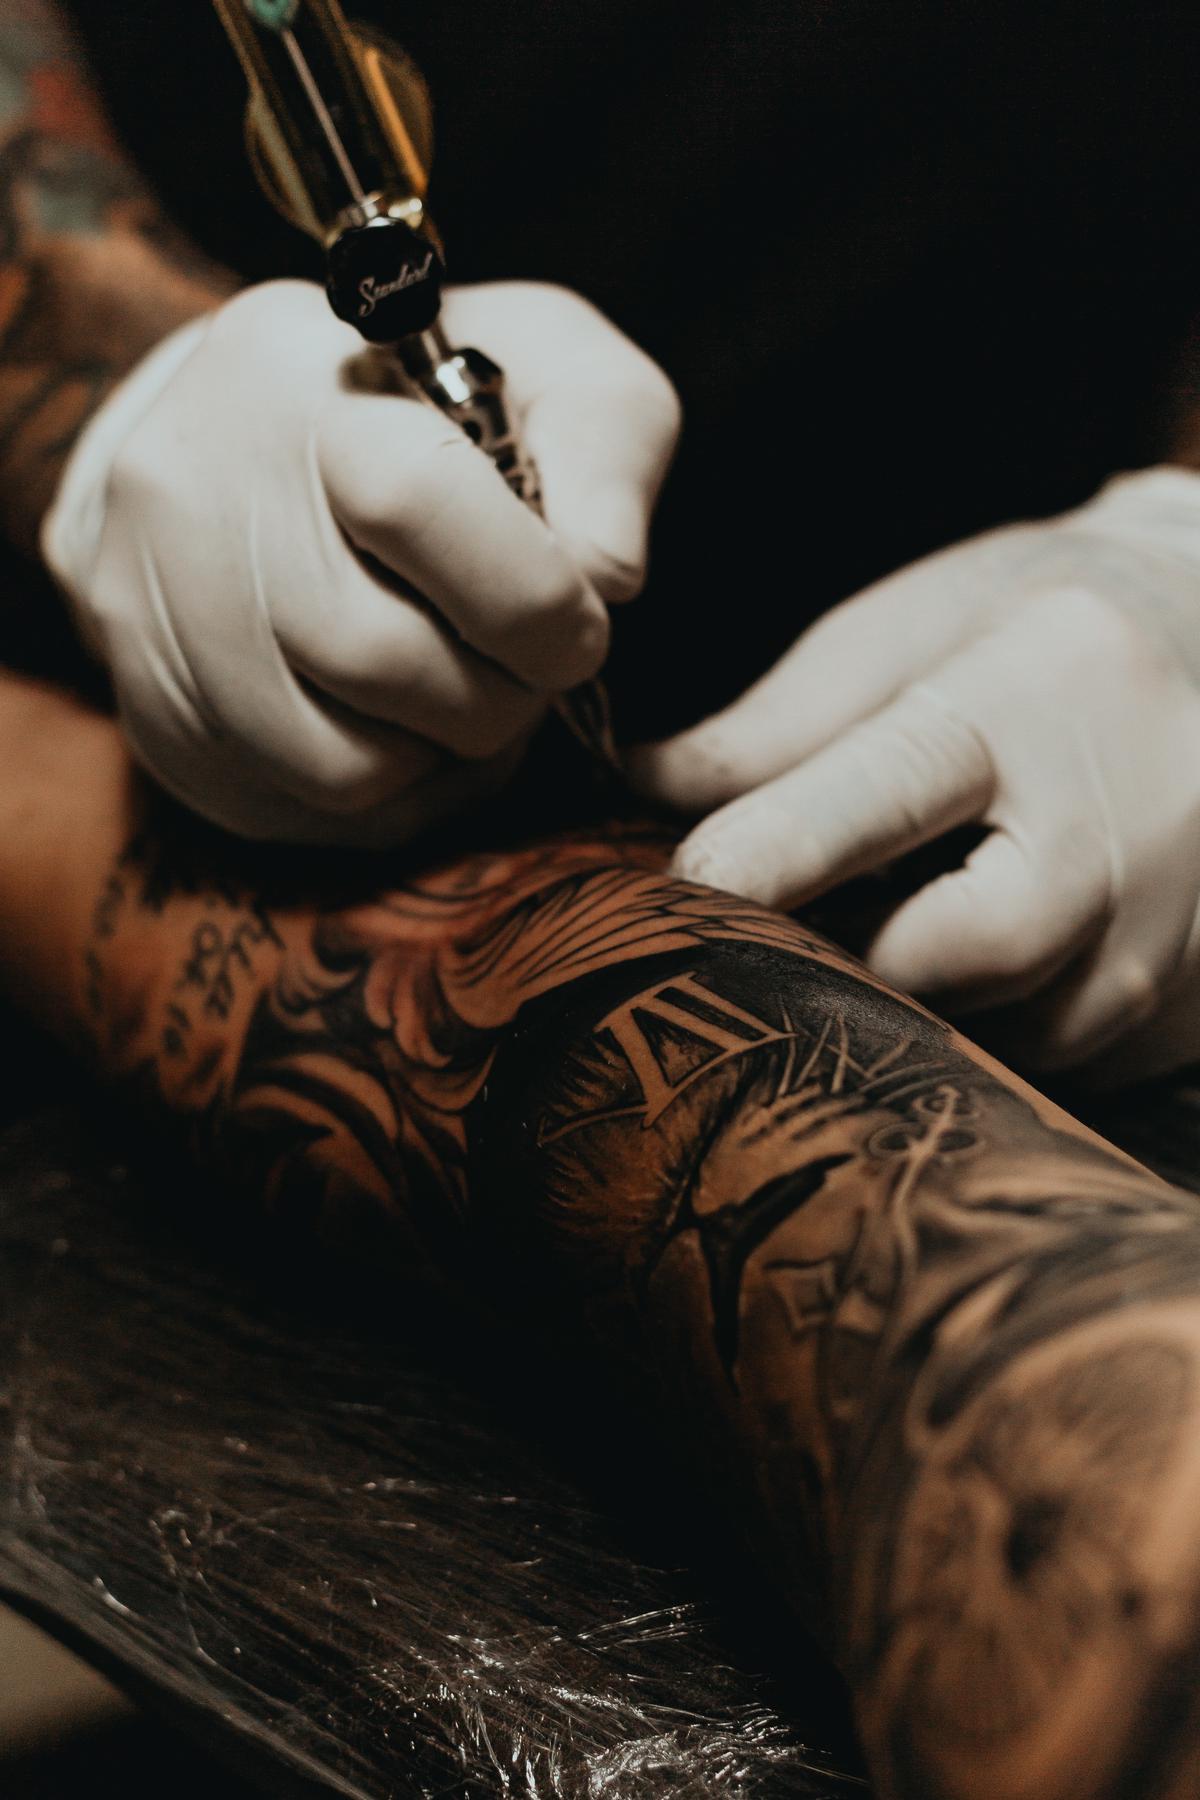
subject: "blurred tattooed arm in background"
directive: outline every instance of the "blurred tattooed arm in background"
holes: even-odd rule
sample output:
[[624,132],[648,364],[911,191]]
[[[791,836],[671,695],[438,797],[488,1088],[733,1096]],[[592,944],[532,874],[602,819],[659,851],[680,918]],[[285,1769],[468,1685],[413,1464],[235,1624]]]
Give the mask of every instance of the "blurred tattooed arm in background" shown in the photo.
[[630,827],[449,859],[422,873],[359,863],[318,895],[177,815],[149,811],[114,728],[51,694],[9,681],[0,700],[0,750],[23,770],[0,801],[0,924],[9,985],[156,1118],[174,1120],[204,1164],[255,1198],[283,1245],[307,1238],[435,1268],[497,1311],[578,1334],[621,1370],[656,1376],[664,1412],[691,1442],[710,1483],[732,1495],[774,1578],[847,1673],[880,1794],[941,1800],[1184,1800],[1200,1780],[1196,1679],[1200,1611],[1200,1208],[1088,1133],[836,949],[791,919],[663,874],[668,846]]
[[123,157],[109,133],[64,13],[50,0],[0,0],[0,523],[13,541],[30,552],[69,452],[82,428],[117,382],[161,339],[181,324],[215,306],[237,284],[200,258],[170,226],[151,192]]

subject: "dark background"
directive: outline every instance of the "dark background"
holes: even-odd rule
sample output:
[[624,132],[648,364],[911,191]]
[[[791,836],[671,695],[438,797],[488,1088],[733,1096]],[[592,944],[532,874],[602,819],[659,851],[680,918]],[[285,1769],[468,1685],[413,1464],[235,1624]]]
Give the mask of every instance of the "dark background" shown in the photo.
[[[1179,387],[1180,354],[1197,299],[1199,13],[1193,5],[966,0],[531,0],[501,6],[449,0],[417,6],[365,0],[349,11],[392,29],[427,72],[438,105],[439,142],[432,195],[456,279],[539,276],[580,288],[662,361],[684,394],[687,440],[664,504],[650,593],[620,624],[612,676],[628,736],[668,728],[738,689],[818,611],[869,578],[947,540],[1008,518],[1047,513],[1085,497],[1106,474],[1161,455],[1167,420],[1192,404]],[[175,213],[210,249],[254,276],[315,270],[310,251],[255,198],[241,153],[242,78],[207,0],[75,0],[76,11],[121,130]]]

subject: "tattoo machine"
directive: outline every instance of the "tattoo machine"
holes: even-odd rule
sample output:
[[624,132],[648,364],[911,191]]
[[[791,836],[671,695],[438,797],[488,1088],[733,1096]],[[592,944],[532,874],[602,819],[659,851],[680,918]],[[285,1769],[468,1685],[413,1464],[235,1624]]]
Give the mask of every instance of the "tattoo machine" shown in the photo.
[[[442,243],[425,205],[433,143],[431,102],[424,80],[407,54],[382,34],[347,22],[337,0],[215,0],[216,10],[240,58],[250,91],[246,122],[247,145],[258,183],[277,212],[322,244],[326,255],[327,291],[334,312],[400,366],[407,389],[446,413],[491,458],[514,493],[540,510],[537,471],[522,451],[506,403],[503,372],[479,350],[451,347],[438,323],[445,270]],[[593,681],[556,698],[556,708],[574,735],[600,763],[616,768],[607,697],[601,684]]]

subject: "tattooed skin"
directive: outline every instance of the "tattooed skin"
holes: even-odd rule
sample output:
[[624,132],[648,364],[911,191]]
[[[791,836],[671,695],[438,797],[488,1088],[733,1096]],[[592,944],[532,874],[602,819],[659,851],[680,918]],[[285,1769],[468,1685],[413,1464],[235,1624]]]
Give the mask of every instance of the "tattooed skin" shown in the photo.
[[85,423],[115,383],[166,333],[206,310],[232,289],[232,281],[204,264],[176,238],[148,191],[117,153],[57,7],[48,0],[0,0],[0,518],[13,541],[31,550],[67,454]]
[[133,848],[99,897],[86,974],[91,1025],[104,1065],[189,1120],[199,1154],[260,1193],[279,1218],[334,1238],[382,1221],[404,1253],[463,1271],[514,1306],[558,1316],[644,1370],[652,1368],[721,1480],[746,1484],[768,1555],[849,1676],[881,1793],[931,1800],[1128,1800],[1186,1793],[1195,1767],[1200,1571],[1200,1208],[1076,1125],[822,939],[786,918],[662,875],[662,845],[632,831],[453,862],[366,902],[268,905],[254,889],[173,870],[149,841]]

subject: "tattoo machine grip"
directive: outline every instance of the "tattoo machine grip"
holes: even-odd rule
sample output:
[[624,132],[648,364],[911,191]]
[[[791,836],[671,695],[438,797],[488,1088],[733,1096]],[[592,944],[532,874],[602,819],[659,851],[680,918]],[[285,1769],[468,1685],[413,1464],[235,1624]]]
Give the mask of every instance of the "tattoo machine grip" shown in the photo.
[[[452,419],[491,458],[514,493],[540,512],[537,471],[522,451],[507,403],[502,371],[480,351],[451,347],[438,324],[445,273],[441,242],[424,204],[432,152],[431,104],[424,81],[407,55],[383,36],[348,24],[337,0],[213,0],[248,80],[247,145],[258,181],[276,210],[323,245],[327,261],[327,289],[332,309],[369,343],[395,356],[413,390]],[[617,769],[606,692],[597,681],[555,698],[556,711],[599,764]]]

